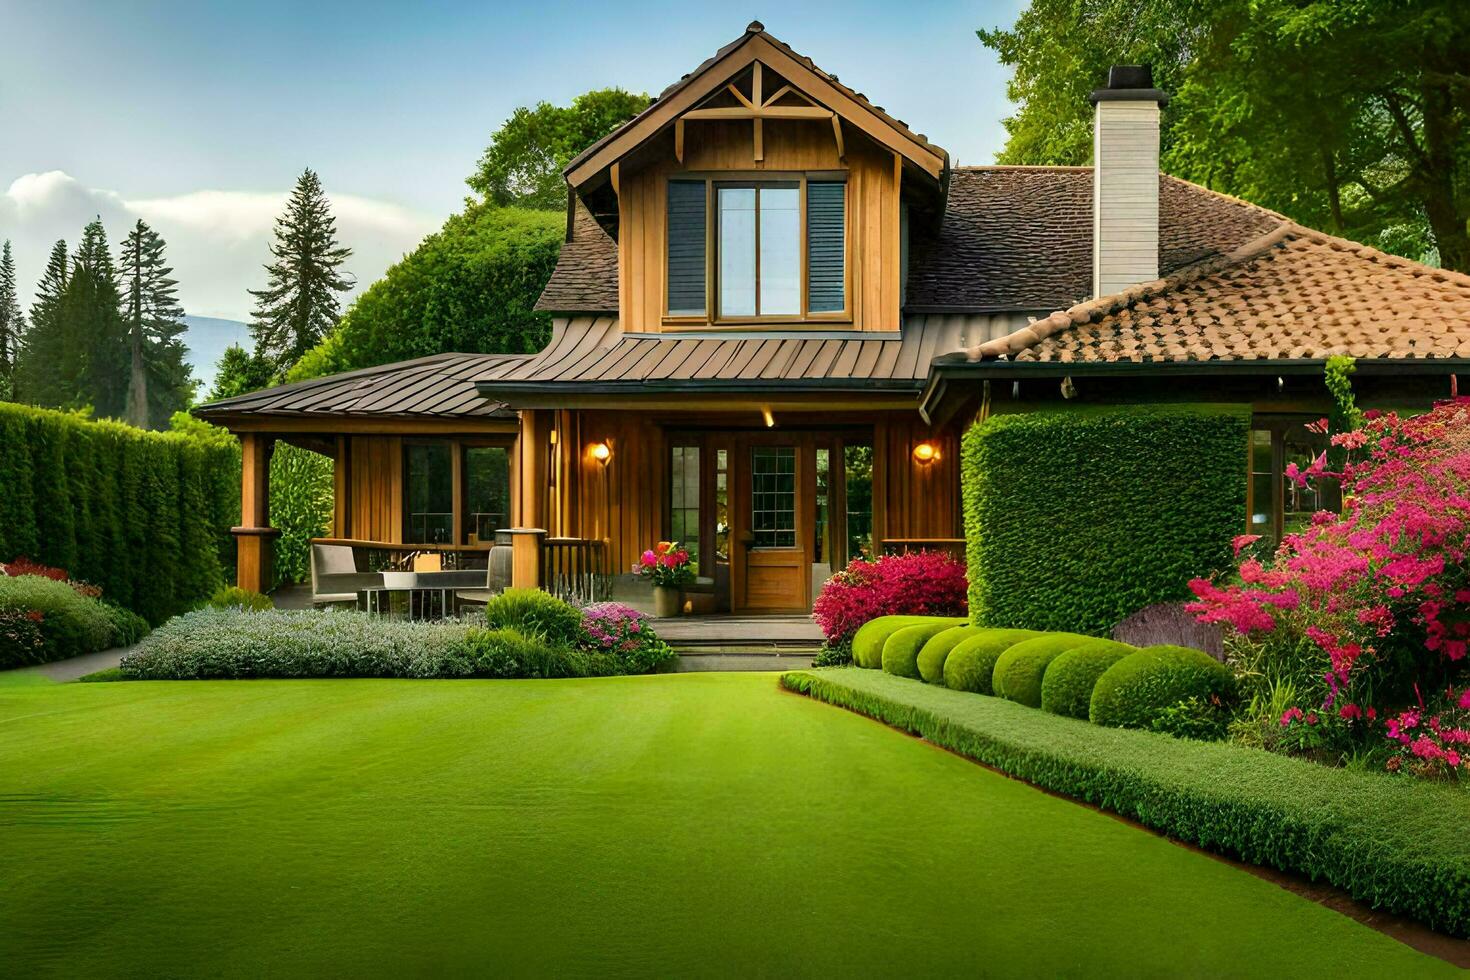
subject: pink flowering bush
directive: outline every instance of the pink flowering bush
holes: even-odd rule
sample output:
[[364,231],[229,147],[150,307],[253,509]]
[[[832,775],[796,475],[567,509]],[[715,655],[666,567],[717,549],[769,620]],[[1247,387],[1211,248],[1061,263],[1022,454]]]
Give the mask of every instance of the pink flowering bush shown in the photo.
[[637,672],[648,672],[677,656],[668,645],[658,637],[650,624],[650,617],[631,607],[617,602],[601,602],[583,608],[578,646],[583,650],[613,655]]
[[[1412,419],[1368,411],[1361,428],[1332,436],[1332,445],[1346,454],[1342,470],[1328,471],[1325,453],[1304,470],[1289,465],[1286,476],[1297,481],[1339,479],[1344,503],[1342,514],[1319,512],[1303,532],[1287,535],[1273,556],[1264,561],[1250,554],[1256,539],[1247,535],[1236,540],[1238,581],[1226,584],[1201,579],[1190,583],[1197,600],[1189,607],[1205,622],[1229,624],[1254,652],[1264,677],[1293,682],[1300,702],[1280,718],[1282,727],[1308,729],[1327,722],[1337,744],[1359,744],[1385,734],[1376,719],[1419,702],[1419,690],[1442,690],[1466,672],[1470,625],[1470,578],[1465,565],[1470,546],[1470,399],[1456,398]],[[1401,720],[1396,730],[1401,734],[1411,728]],[[1444,739],[1421,731],[1415,738]]]
[[690,553],[676,541],[660,541],[652,548],[644,551],[634,569],[635,573],[651,581],[654,586],[681,587],[692,583],[695,578]]
[[876,617],[897,614],[951,616],[966,615],[968,610],[968,587],[965,565],[940,552],[915,552],[901,555],[884,555],[871,562],[858,558],[828,580],[813,606],[813,617],[831,648],[845,648],[860,626]]

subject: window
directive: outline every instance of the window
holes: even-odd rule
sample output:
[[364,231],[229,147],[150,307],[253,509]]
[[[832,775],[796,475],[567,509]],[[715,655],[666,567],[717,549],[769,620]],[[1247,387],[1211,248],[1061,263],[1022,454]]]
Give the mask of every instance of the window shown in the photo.
[[730,529],[728,503],[728,449],[720,448],[715,451],[715,557],[718,562],[728,562]]
[[466,485],[465,502],[467,509],[466,533],[472,537],[469,543],[493,540],[495,530],[509,527],[510,509],[509,453],[504,447],[466,447],[464,464]]
[[832,487],[830,462],[831,452],[828,447],[817,447],[815,463],[816,485],[816,508],[813,555],[816,562],[832,564],[833,560],[830,521]]
[[1280,541],[1284,535],[1298,532],[1310,523],[1312,515],[1319,510],[1335,510],[1340,508],[1340,491],[1332,480],[1315,479],[1302,486],[1285,475],[1286,467],[1293,463],[1303,471],[1328,447],[1325,435],[1308,429],[1304,423],[1292,420],[1262,420],[1250,433],[1250,447],[1248,533],[1257,534],[1270,541]]
[[[831,318],[846,313],[846,184],[843,180],[800,178],[764,181],[670,180],[667,201],[667,312],[670,317],[725,320]],[[713,221],[706,220],[708,207],[714,208]],[[709,269],[713,269],[714,283],[706,282]]]
[[845,561],[872,552],[873,504],[873,483],[872,474],[873,446],[847,443],[842,446],[844,474],[846,545]]
[[757,548],[790,548],[796,545],[795,522],[796,494],[796,448],[788,447],[753,447],[751,457],[751,497],[753,546]]
[[450,443],[405,443],[404,452],[406,516],[405,542],[417,544],[450,543],[454,534],[453,505],[453,471]]
[[672,539],[681,543],[689,553],[694,571],[698,573],[700,552],[700,449],[699,445],[672,446],[670,472],[670,533]]

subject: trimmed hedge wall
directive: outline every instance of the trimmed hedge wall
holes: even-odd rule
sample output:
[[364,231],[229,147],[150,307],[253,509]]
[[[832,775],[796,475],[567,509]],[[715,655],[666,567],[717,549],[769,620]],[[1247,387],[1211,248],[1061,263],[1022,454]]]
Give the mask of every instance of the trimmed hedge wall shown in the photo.
[[1470,836],[1464,832],[1464,790],[1459,787],[1324,766],[1250,748],[1185,740],[1149,732],[1102,728],[998,699],[977,697],[867,671],[839,668],[782,674],[781,684],[791,690],[862,713],[1049,790],[1106,808],[1170,836],[1219,853],[1324,880],[1377,907],[1418,919],[1432,928],[1458,936],[1470,936]]
[[239,452],[235,440],[143,431],[118,422],[86,420],[78,415],[0,402],[0,562],[22,556],[67,570],[72,578],[101,586],[105,600],[132,610],[156,624],[205,600],[226,582],[226,568],[233,572],[233,542],[228,531],[239,519]]
[[993,416],[969,429],[963,441],[961,469],[972,619],[997,626],[1102,634],[1131,613],[1152,603],[1188,598],[1188,580],[1230,566],[1232,537],[1244,532],[1249,409],[1243,406],[1184,405],[1083,408]]

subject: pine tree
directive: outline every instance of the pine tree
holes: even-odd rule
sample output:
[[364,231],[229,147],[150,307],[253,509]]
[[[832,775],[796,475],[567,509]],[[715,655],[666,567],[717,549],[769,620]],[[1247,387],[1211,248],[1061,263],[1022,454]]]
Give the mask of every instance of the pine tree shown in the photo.
[[268,359],[280,375],[336,326],[341,313],[337,294],[352,287],[353,281],[338,269],[351,254],[351,249],[337,245],[334,219],[318,176],[308,168],[300,177],[283,214],[275,222],[275,240],[269,248],[275,261],[265,266],[268,276],[267,289],[250,291],[257,301],[250,330],[255,339],[257,357]]
[[65,340],[62,335],[61,308],[69,277],[70,263],[66,242],[60,239],[53,246],[31,309],[30,322],[16,357],[14,380],[14,398],[19,401],[48,406],[62,405],[62,362]]
[[270,386],[276,380],[274,366],[269,362],[254,355],[238,344],[231,344],[223,353],[217,363],[214,384],[207,397],[210,402],[250,393]]
[[16,273],[11,250],[11,242],[7,239],[0,248],[0,400],[7,400],[13,396],[13,376],[21,339],[25,331],[25,321],[18,301]]
[[161,428],[173,413],[187,407],[194,390],[181,337],[186,328],[182,321],[183,311],[177,301],[171,268],[164,263],[165,241],[140,218],[123,243],[120,259],[123,301],[122,315],[127,336],[129,368],[124,417],[136,427]]
[[104,227],[98,217],[85,227],[81,243],[73,257],[71,271],[61,303],[61,334],[65,342],[63,368],[64,400],[60,403],[66,407],[92,406],[98,416],[117,417],[123,414],[128,378],[127,337],[121,314],[117,278]]

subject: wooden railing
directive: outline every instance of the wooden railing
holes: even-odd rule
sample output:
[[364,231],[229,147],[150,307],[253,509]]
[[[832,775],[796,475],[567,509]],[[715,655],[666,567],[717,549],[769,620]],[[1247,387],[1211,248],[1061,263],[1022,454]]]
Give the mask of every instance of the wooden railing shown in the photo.
[[611,576],[608,567],[608,555],[605,541],[571,537],[546,537],[542,543],[541,583],[544,590],[567,601],[582,604],[605,600],[610,593]]
[[882,541],[883,554],[905,554],[917,552],[936,552],[943,553],[961,562],[966,559],[966,540],[962,538],[889,538]]

